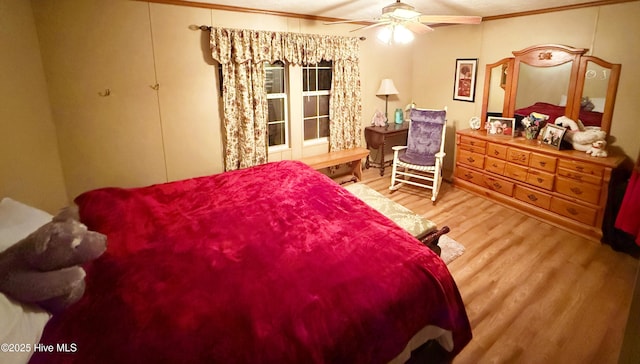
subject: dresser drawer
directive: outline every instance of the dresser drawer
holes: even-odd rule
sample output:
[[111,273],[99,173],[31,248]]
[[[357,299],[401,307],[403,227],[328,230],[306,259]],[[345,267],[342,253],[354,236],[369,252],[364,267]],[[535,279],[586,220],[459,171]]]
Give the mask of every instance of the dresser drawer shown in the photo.
[[550,210],[561,215],[586,224],[591,225],[595,223],[597,212],[595,209],[587,207],[568,201],[564,200],[560,198],[552,197],[551,202]]
[[599,185],[601,184],[602,178],[603,177],[595,175],[576,172],[575,170],[563,168],[559,166],[557,174],[564,177],[578,181]]
[[464,167],[460,165],[458,165],[455,172],[456,176],[461,179],[481,186],[484,186],[483,174],[470,169]]
[[525,151],[518,149],[512,148],[508,148],[507,153],[507,161],[510,162],[520,164],[525,166],[529,165],[530,152]]
[[459,144],[458,146],[460,150],[463,150],[468,151],[474,153],[484,154],[485,152],[485,148],[480,146],[474,146],[467,144]]
[[490,157],[486,157],[485,170],[494,173],[503,175],[506,162],[502,160]]
[[600,195],[600,187],[595,185],[561,177],[557,177],[555,185],[555,191],[570,197],[594,204],[598,204]]
[[540,171],[530,168],[527,174],[526,182],[532,185],[546,189],[551,191],[553,189],[554,175],[549,173]]
[[583,162],[570,160],[559,160],[558,166],[562,168],[590,175],[601,177],[603,176],[604,167]]
[[505,166],[504,175],[508,177],[513,178],[520,181],[526,181],[528,169],[529,168],[521,166],[511,163],[507,163]]
[[547,194],[543,193],[524,187],[520,185],[516,185],[515,190],[514,197],[520,200],[525,202],[548,210],[550,206],[551,200],[551,196]]
[[484,149],[486,146],[487,142],[485,141],[470,137],[466,136],[461,136],[460,139],[460,143],[468,145],[482,148],[482,149],[484,153]]
[[457,161],[460,163],[464,164],[481,169],[484,168],[484,154],[474,153],[469,151],[463,150],[458,150],[458,154]]
[[530,158],[529,165],[530,167],[549,172],[554,173],[556,169],[556,158],[549,156],[541,154],[535,153],[531,153]]
[[505,160],[507,156],[507,146],[493,143],[488,143],[486,151],[487,156]]
[[484,176],[484,183],[486,187],[494,191],[504,194],[508,196],[512,196],[514,187],[514,183],[510,182],[500,179],[488,176]]

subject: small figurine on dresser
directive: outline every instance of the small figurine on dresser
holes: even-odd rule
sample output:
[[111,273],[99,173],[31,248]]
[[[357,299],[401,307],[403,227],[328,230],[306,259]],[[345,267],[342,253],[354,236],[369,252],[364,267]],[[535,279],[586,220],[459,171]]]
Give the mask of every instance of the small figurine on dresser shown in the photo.
[[599,141],[594,141],[591,146],[585,153],[589,154],[594,157],[606,157],[609,155],[608,154],[605,148],[606,148],[606,141],[602,140],[597,140]]

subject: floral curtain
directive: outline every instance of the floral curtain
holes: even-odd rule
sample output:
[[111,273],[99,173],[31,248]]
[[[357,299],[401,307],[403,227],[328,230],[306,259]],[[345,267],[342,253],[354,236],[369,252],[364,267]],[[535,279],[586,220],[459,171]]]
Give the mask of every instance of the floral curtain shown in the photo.
[[232,170],[267,163],[267,146],[266,142],[268,109],[266,96],[264,62],[274,62],[278,60],[300,65],[319,63],[322,59],[333,62],[333,81],[330,99],[330,150],[335,151],[360,145],[361,101],[358,56],[359,45],[357,38],[319,35],[220,28],[211,28],[210,44],[213,58],[221,64],[223,76],[223,121],[225,132],[225,170]]

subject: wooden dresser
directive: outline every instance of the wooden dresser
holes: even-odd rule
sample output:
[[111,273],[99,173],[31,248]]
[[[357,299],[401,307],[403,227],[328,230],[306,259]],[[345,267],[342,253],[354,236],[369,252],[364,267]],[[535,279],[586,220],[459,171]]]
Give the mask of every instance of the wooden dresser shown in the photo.
[[454,185],[506,205],[526,214],[593,240],[599,241],[602,236],[602,225],[612,171],[624,161],[624,156],[612,155],[606,158],[592,157],[584,152],[573,150],[558,150],[539,144],[537,140],[527,140],[522,137],[515,138],[487,135],[486,131],[466,129],[456,132],[456,162],[454,176]]

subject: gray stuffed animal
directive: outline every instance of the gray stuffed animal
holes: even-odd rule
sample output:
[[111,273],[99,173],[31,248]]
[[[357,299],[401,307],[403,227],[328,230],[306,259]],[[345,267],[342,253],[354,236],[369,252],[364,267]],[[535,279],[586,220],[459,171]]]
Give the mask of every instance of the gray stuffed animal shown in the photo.
[[86,226],[80,223],[77,218],[77,211],[69,208],[62,211],[49,222],[19,242],[0,253],[0,291],[19,301],[26,303],[34,303],[55,314],[60,312],[81,298],[85,288],[85,270],[79,265],[99,257],[106,249],[106,235],[88,230]]

